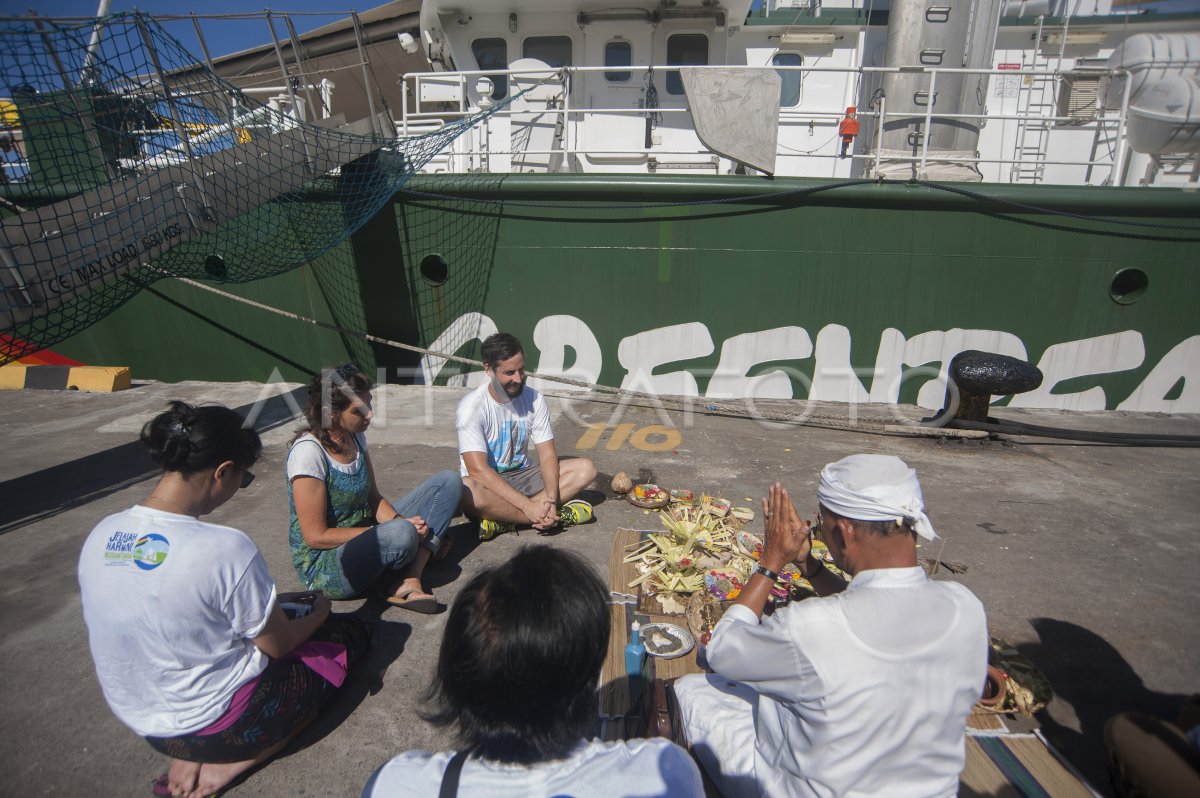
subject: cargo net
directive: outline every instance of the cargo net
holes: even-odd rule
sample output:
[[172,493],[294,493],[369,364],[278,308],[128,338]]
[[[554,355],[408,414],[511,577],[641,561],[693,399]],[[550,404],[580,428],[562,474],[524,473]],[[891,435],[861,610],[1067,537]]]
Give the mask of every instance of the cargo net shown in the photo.
[[423,136],[396,138],[394,121],[381,115],[349,125],[336,118],[309,123],[249,97],[194,58],[151,17],[133,12],[97,20],[30,18],[0,20],[0,225],[0,366],[64,340],[110,314],[150,283],[169,275],[225,282],[246,282],[286,272],[327,252],[370,219],[410,177],[453,139],[513,98]]

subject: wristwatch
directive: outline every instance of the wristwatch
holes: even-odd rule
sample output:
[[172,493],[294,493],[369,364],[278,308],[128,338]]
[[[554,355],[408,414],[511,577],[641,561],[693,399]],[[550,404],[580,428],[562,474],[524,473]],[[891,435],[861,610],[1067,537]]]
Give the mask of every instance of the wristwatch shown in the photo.
[[755,568],[751,574],[760,574],[768,577],[773,582],[777,581],[779,577],[778,573],[765,567],[760,563]]

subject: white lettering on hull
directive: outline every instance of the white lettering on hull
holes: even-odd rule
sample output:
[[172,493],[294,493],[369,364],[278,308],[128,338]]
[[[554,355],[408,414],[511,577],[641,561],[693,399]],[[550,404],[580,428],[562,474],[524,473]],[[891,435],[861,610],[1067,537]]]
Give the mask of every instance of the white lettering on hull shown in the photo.
[[749,396],[765,399],[792,398],[791,375],[779,369],[752,377],[747,376],[752,367],[765,362],[802,360],[812,356],[813,344],[807,331],[800,327],[790,326],[732,336],[723,343],[717,372],[710,380],[706,394],[710,398],[738,398]]
[[1053,345],[1047,348],[1037,365],[1044,377],[1041,387],[1014,397],[1009,407],[1051,408],[1080,411],[1105,409],[1107,399],[1102,388],[1096,387],[1080,392],[1054,394],[1054,388],[1061,382],[1078,377],[1124,371],[1139,367],[1146,357],[1141,333],[1134,331],[1123,332]]
[[[793,399],[793,381],[808,386],[807,398],[823,401],[897,403],[905,380],[922,379],[916,403],[927,410],[942,408],[949,362],[958,352],[974,349],[1027,359],[1027,349],[1019,337],[1006,331],[959,329],[926,331],[908,338],[892,327],[882,332],[874,369],[854,369],[851,365],[852,332],[842,325],[828,324],[817,333],[815,345],[804,327],[790,326],[738,334],[722,342],[717,369],[681,369],[655,374],[657,367],[710,355],[716,350],[707,326],[699,321],[645,330],[626,337],[618,344],[617,359],[626,372],[620,387],[650,393],[701,396],[697,376],[708,376],[706,398]],[[1078,392],[1055,392],[1063,381],[1136,369],[1146,358],[1141,332],[1127,331],[1051,345],[1037,362],[1044,375],[1042,387],[1011,399],[1009,407],[1102,410],[1110,400],[1098,385]],[[1138,388],[1115,406],[1122,410],[1153,412],[1200,412],[1200,336],[1193,336],[1178,344],[1154,366]],[[566,314],[543,317],[534,328],[533,343],[539,351],[539,373],[595,382],[602,370],[603,353],[596,337],[584,320]],[[431,344],[430,349],[453,353],[471,340],[481,340],[498,329],[487,315],[468,312],[455,321]],[[427,355],[421,361],[424,382],[432,384],[447,361]],[[451,376],[451,385],[479,385],[482,373]],[[756,365],[779,364],[768,372],[748,377]],[[537,381],[534,386],[570,390],[582,389]],[[1183,387],[1176,399],[1165,398],[1182,379]],[[811,377],[800,365],[812,358]],[[573,364],[566,366],[568,348],[574,352]]]
[[[1200,334],[1184,340],[1167,353],[1151,371],[1139,387],[1119,405],[1116,409],[1167,413],[1196,412],[1200,407],[1200,377],[1197,373],[1200,362]],[[1182,391],[1176,399],[1165,399],[1180,380],[1184,381]]]
[[[462,315],[448,326],[428,348],[434,351],[454,354],[463,346],[473,340],[482,340],[499,331],[494,322],[487,316],[481,313],[471,312]],[[448,361],[444,358],[426,355],[421,358],[421,369],[425,384],[432,385],[440,372]],[[484,374],[477,370],[463,374],[461,369],[456,369],[457,373],[449,379],[449,384],[461,386],[475,387],[483,382]]]
[[[603,359],[601,348],[590,328],[580,319],[567,315],[546,316],[538,322],[533,332],[534,343],[540,351],[538,370],[541,374],[565,377],[595,384],[600,375]],[[554,383],[531,378],[530,385],[538,390],[549,388],[562,391],[587,391],[588,388],[560,383]],[[573,364],[568,368],[565,363],[568,348],[574,351],[575,358]]]
[[654,368],[660,365],[709,355],[715,350],[708,328],[699,321],[654,329],[623,338],[618,347],[618,360],[627,372],[620,388],[654,394],[699,396],[699,388],[695,377],[691,372],[682,371],[654,374]]

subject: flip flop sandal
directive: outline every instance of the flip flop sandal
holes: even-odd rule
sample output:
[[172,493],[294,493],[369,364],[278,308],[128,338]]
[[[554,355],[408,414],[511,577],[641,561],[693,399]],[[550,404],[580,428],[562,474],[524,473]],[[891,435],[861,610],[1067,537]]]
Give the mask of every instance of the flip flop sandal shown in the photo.
[[453,548],[453,540],[447,536],[442,541],[437,551],[433,554],[432,559],[435,561],[441,561],[447,558]]
[[435,597],[429,596],[418,598],[408,598],[414,593],[419,591],[412,591],[401,596],[388,596],[384,599],[389,605],[400,608],[423,614],[435,614],[438,610],[438,603]]

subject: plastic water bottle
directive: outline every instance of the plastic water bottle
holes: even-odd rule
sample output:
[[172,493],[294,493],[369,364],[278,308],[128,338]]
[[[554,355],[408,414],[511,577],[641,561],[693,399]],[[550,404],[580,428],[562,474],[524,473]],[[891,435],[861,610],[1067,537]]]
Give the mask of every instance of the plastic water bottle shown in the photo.
[[646,657],[646,651],[640,637],[640,624],[635,620],[632,624],[630,630],[630,639],[625,648],[625,662],[627,675],[631,676],[640,677]]
[[635,620],[630,627],[630,638],[625,648],[625,661],[631,706],[636,706],[640,701],[644,692],[644,680],[642,674],[646,656],[645,647],[641,640],[639,623]]

